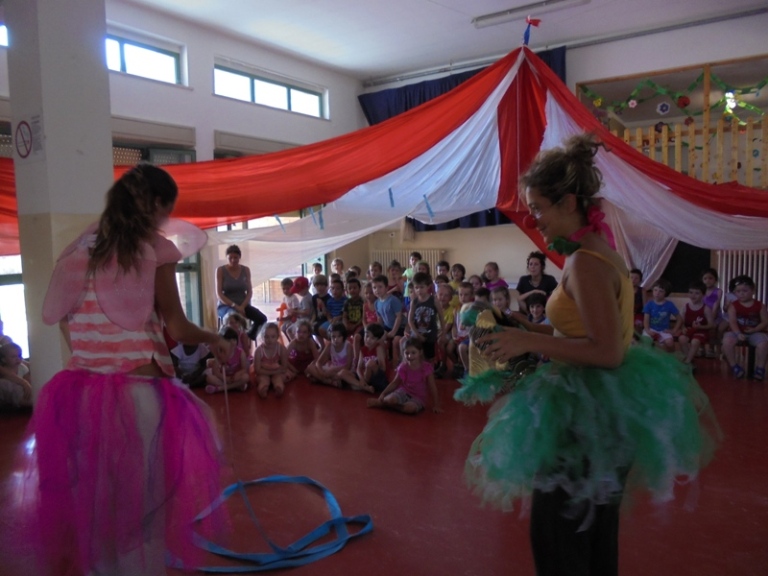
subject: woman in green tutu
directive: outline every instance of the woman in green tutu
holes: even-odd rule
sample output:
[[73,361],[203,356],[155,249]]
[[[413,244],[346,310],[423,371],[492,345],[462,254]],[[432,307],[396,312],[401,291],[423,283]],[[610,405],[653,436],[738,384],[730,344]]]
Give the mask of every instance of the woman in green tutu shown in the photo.
[[[673,485],[681,479],[692,480],[711,457],[718,431],[706,398],[686,367],[671,355],[660,353],[648,343],[633,345],[633,290],[626,264],[613,248],[613,240],[597,198],[603,178],[594,161],[599,145],[587,134],[570,139],[564,148],[542,152],[522,179],[530,214],[525,225],[536,227],[551,247],[567,255],[561,283],[549,299],[546,312],[555,330],[553,335],[503,327],[476,340],[488,360],[497,363],[517,359],[528,353],[539,353],[552,359],[529,375],[513,374],[517,385],[492,408],[488,424],[473,445],[467,464],[467,480],[484,499],[508,509],[519,499],[531,496],[531,542],[538,575],[617,575],[619,508],[624,492],[634,487],[647,488],[658,502],[673,499]],[[455,396],[466,403],[486,400],[500,389],[498,375],[470,375]],[[701,423],[705,414],[711,426],[709,430]]]

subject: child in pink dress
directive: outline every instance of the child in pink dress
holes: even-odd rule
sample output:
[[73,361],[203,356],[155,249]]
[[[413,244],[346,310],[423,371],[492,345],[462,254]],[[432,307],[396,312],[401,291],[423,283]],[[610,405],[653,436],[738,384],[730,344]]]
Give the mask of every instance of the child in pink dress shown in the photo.
[[254,361],[252,367],[252,379],[255,383],[260,397],[266,398],[270,387],[274,388],[275,395],[280,398],[283,394],[288,366],[288,356],[286,348],[280,341],[280,329],[277,323],[270,322],[263,327],[263,342],[257,348],[254,354]]
[[290,342],[287,347],[288,359],[288,365],[285,378],[285,382],[289,382],[299,375],[305,375],[311,363],[317,359],[319,355],[318,347],[316,343],[312,338],[312,330],[310,322],[306,319],[300,319],[296,325],[296,338]]
[[[218,356],[224,350],[220,337],[187,321],[179,300],[174,267],[183,254],[159,232],[174,207],[178,187],[168,173],[151,165],[140,165],[126,172],[109,190],[101,219],[65,249],[57,261],[43,306],[43,320],[50,325],[59,323],[72,355],[65,369],[56,374],[41,390],[29,428],[35,439],[25,472],[23,504],[29,515],[19,536],[36,550],[38,565],[29,573],[141,575],[158,576],[165,573],[165,549],[193,566],[201,560],[201,553],[193,544],[191,521],[220,494],[220,455],[209,409],[177,381],[162,330],[163,323],[174,340],[189,343],[208,343]],[[205,234],[186,224],[192,253],[204,245]]]
[[209,394],[235,389],[245,391],[248,387],[249,378],[248,371],[248,361],[245,353],[240,344],[239,335],[235,329],[228,327],[221,328],[220,334],[226,343],[225,360],[222,362],[215,358],[207,360],[205,392]]
[[371,408],[386,408],[409,414],[415,414],[422,411],[426,405],[428,390],[432,397],[432,410],[436,413],[442,412],[435,383],[432,364],[424,360],[421,341],[416,338],[406,338],[404,345],[404,361],[397,367],[395,379],[382,391],[378,398],[368,400],[367,405]]

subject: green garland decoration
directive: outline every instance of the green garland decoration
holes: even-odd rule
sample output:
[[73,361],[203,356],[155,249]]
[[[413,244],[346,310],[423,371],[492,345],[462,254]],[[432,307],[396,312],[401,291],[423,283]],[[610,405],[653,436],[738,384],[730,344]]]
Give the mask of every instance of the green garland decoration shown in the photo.
[[[690,111],[687,105],[682,107],[677,104],[683,97],[690,102],[689,96],[703,81],[705,74],[701,73],[688,87],[681,91],[669,89],[649,79],[641,80],[624,100],[609,101],[587,86],[582,85],[581,90],[592,102],[595,108],[603,108],[609,112],[618,112],[618,113],[659,96],[667,96],[672,100],[672,104],[689,117],[703,115],[703,111]],[[760,92],[768,83],[768,76],[755,85],[741,88],[730,86],[716,75],[712,74],[709,80],[725,93],[730,91],[737,98],[746,95]],[[724,114],[732,116],[741,124],[746,124],[736,114],[734,110],[727,108],[728,97],[724,96],[711,105],[711,109],[722,108]],[[765,112],[761,109],[739,99],[735,105],[739,108],[753,112],[760,116],[764,116]],[[651,90],[651,94],[644,97],[639,96],[644,89]]]

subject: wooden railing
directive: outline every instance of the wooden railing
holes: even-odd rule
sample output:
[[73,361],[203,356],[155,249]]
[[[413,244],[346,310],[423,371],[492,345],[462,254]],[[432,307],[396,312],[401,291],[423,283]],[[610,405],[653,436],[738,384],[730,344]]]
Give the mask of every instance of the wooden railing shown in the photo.
[[721,118],[712,129],[704,130],[695,123],[663,125],[659,132],[654,125],[644,128],[626,129],[621,133],[617,131],[612,132],[645,155],[692,177],[709,183],[736,182],[754,188],[768,189],[768,137],[763,130],[767,120],[748,119],[743,125],[739,121]]

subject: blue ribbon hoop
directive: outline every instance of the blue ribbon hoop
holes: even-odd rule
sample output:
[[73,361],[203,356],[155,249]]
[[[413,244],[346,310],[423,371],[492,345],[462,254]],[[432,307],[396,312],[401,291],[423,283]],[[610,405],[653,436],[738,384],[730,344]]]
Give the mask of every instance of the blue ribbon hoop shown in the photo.
[[[339,504],[334,496],[325,486],[306,476],[273,475],[265,478],[245,482],[239,481],[227,487],[218,498],[195,518],[192,524],[201,522],[233,494],[240,494],[251,518],[262,537],[271,549],[273,553],[241,553],[230,550],[208,540],[195,533],[195,545],[205,550],[220,556],[243,562],[245,566],[218,566],[196,567],[195,570],[207,573],[249,573],[305,565],[329,556],[342,549],[349,540],[371,532],[373,528],[372,518],[367,514],[349,517],[343,516]],[[274,483],[291,484],[301,484],[316,488],[322,493],[328,507],[330,518],[300,539],[284,548],[277,545],[269,538],[259,522],[245,492],[247,487]],[[190,569],[177,558],[169,558],[168,565],[175,568]],[[321,544],[314,543],[335,531],[336,538]],[[348,525],[356,525],[360,528],[352,534],[348,529]]]

